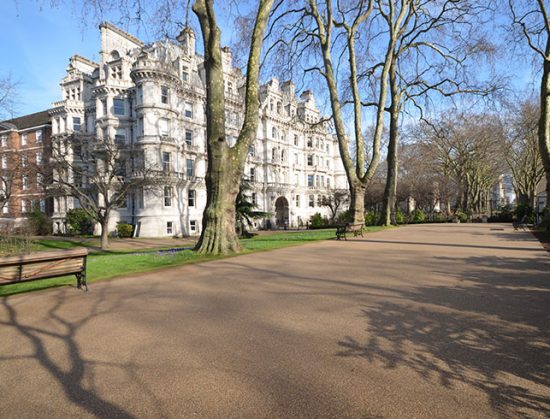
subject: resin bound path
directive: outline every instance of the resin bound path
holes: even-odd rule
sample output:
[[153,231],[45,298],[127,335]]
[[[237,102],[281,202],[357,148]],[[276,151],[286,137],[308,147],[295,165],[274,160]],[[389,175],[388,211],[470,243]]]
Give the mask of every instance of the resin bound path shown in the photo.
[[507,225],[414,225],[372,234],[354,240],[322,242],[95,283],[87,294],[68,287],[0,299],[0,417],[339,417],[546,417],[550,415],[550,256],[528,232],[515,232]]

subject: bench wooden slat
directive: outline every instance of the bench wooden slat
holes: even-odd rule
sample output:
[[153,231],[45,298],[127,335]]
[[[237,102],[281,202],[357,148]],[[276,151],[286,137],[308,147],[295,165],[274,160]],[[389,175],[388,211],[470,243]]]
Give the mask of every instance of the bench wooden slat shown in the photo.
[[37,252],[24,255],[0,258],[0,285],[3,285],[16,282],[23,282],[68,275],[73,274],[77,276],[77,284],[79,288],[82,284],[87,289],[86,279],[87,249],[83,248],[81,249],[74,249],[54,251]]

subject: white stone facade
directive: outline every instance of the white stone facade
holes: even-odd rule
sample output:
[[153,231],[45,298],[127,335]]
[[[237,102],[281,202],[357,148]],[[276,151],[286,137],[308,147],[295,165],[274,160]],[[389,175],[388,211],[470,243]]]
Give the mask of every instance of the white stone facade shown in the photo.
[[[140,40],[107,23],[100,25],[101,35],[100,63],[95,63],[79,56],[73,56],[61,85],[63,100],[54,103],[51,112],[53,137],[78,131],[126,143],[143,150],[146,166],[159,167],[170,174],[170,180],[155,191],[137,191],[129,196],[126,208],[121,208],[113,214],[110,229],[114,230],[117,222],[122,221],[136,225],[136,236],[151,237],[200,234],[202,215],[206,202],[205,174],[207,165],[206,154],[205,96],[203,58],[195,53],[195,34],[189,29],[183,30],[176,42],[166,41],[145,45]],[[297,99],[292,82],[279,83],[275,78],[261,87],[260,120],[257,138],[250,150],[244,171],[252,187],[249,194],[260,210],[271,213],[272,217],[258,222],[258,227],[296,227],[304,225],[316,211],[328,216],[328,209],[318,206],[319,195],[329,195],[334,188],[346,188],[347,184],[340,158],[336,139],[328,133],[326,123],[322,122],[312,92],[306,91]],[[230,49],[223,48],[226,91],[226,107],[227,141],[231,144],[235,141],[242,123],[244,87],[244,78],[239,69],[233,67]],[[62,230],[65,211],[79,204],[70,197],[55,199],[54,212],[55,230]]]

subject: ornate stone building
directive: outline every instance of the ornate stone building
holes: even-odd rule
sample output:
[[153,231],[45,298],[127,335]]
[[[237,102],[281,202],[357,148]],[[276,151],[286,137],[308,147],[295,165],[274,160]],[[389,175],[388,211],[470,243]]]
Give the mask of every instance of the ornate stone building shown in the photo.
[[[205,174],[206,170],[205,117],[205,95],[203,58],[195,52],[195,36],[192,30],[184,29],[175,42],[167,40],[146,45],[138,39],[109,23],[100,24],[101,37],[100,63],[75,55],[70,60],[66,77],[60,82],[63,100],[54,103],[50,111],[54,140],[75,133],[89,134],[140,150],[146,167],[158,168],[161,183],[153,190],[139,190],[129,195],[125,207],[118,209],[112,218],[112,230],[119,220],[134,224],[136,236],[194,235],[200,233],[203,212],[206,202]],[[248,194],[261,211],[269,212],[272,216],[259,222],[258,227],[296,227],[305,224],[315,212],[327,213],[327,209],[318,206],[318,198],[346,185],[336,140],[328,132],[310,91],[304,91],[298,98],[292,81],[281,83],[273,79],[261,87],[260,120],[257,139],[250,149],[245,171],[251,187]],[[230,145],[234,143],[242,123],[244,78],[239,69],[232,66],[231,50],[223,48],[223,62],[225,75],[227,139]],[[67,210],[80,205],[75,198],[69,196],[55,198],[54,229],[61,232],[64,228],[63,219]]]

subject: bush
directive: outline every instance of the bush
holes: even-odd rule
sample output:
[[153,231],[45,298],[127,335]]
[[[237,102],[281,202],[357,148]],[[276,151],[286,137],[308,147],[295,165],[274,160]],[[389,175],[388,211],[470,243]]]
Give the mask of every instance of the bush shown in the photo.
[[395,214],[395,220],[396,224],[404,224],[406,223],[406,219],[404,213],[398,209]]
[[28,214],[29,222],[32,232],[32,234],[44,236],[45,235],[51,235],[53,231],[52,219],[42,212],[36,207],[33,211]]
[[379,218],[379,217],[375,212],[367,211],[364,216],[366,226],[372,226],[377,225]]
[[336,222],[338,224],[345,224],[351,221],[351,216],[349,210],[347,210],[342,212],[341,212],[337,215]]
[[412,217],[412,222],[415,223],[422,223],[426,221],[426,217],[425,213],[421,210],[420,209],[416,209],[413,214]]
[[94,220],[82,209],[70,209],[66,215],[66,219],[70,234],[77,234],[86,235],[93,234],[94,226]]
[[468,215],[460,210],[456,212],[455,215],[461,223],[467,222],[468,220]]
[[133,235],[133,225],[126,223],[122,222],[118,222],[116,228],[118,237],[123,238],[131,238]]
[[319,213],[315,213],[314,215],[310,217],[309,225],[311,229],[317,229],[324,228],[328,227],[329,223],[328,218],[324,217]]

